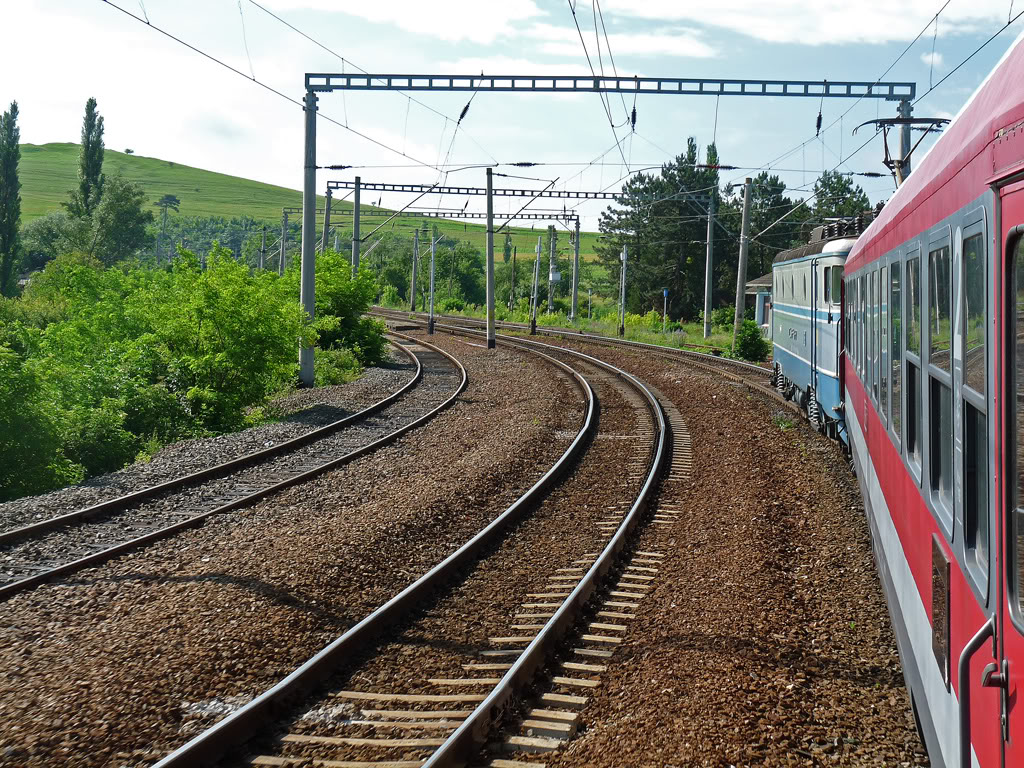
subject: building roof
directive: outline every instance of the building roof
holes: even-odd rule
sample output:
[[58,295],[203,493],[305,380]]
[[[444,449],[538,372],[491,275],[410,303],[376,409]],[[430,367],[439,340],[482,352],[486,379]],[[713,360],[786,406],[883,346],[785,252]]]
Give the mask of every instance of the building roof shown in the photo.
[[772,272],[769,273],[750,281],[745,284],[745,294],[750,295],[755,295],[760,292],[771,291],[773,280]]

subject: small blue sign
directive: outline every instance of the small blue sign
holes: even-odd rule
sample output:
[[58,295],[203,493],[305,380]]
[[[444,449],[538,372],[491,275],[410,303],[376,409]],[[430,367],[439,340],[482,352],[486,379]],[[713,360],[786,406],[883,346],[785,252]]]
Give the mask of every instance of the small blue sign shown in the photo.
[[667,298],[669,292],[667,288],[666,288],[664,289],[663,290],[663,294],[664,298]]

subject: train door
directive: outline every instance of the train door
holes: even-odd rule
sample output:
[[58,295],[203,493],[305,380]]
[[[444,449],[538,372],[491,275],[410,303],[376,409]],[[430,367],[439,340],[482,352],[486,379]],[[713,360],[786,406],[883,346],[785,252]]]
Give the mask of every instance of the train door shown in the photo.
[[1001,443],[1004,449],[1004,462],[997,461],[997,473],[1001,462],[1007,471],[1001,481],[997,474],[998,501],[997,536],[1005,548],[1001,572],[1006,574],[1004,593],[1001,597],[997,629],[1000,655],[998,666],[994,665],[988,683],[995,686],[1000,698],[1003,763],[1006,767],[1024,765],[1024,244],[1024,181],[1003,188],[1000,201],[1001,210],[999,235],[1003,249],[1004,278],[996,281],[1003,289],[997,300],[1004,311],[999,313],[1000,333],[1004,348],[1005,371],[997,371],[997,380],[1004,389],[998,401],[1003,405],[1001,422],[1004,426]]
[[811,291],[809,299],[810,311],[810,357],[811,365],[808,395],[808,415],[818,412],[812,401],[818,399],[818,341],[819,337],[817,305],[821,295],[818,288],[820,271],[819,258],[811,259]]

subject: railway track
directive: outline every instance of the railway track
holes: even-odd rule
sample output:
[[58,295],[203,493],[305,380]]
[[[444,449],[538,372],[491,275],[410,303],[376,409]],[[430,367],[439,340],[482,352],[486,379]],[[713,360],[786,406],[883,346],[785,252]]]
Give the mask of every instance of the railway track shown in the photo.
[[[447,559],[361,621],[275,686],[158,763],[158,768],[209,765],[229,753],[228,763],[265,766],[456,765],[473,758],[503,722],[513,728],[496,750],[517,749],[521,738],[532,744],[538,728],[552,728],[558,735],[541,739],[547,748],[556,748],[570,736],[581,692],[619,630],[602,621],[592,622],[565,662],[553,662],[552,654],[598,592],[619,605],[621,616],[644,597],[644,575],[621,569],[621,557],[643,515],[670,449],[668,424],[658,397],[634,377],[589,355],[528,340],[502,338],[502,344],[521,346],[544,356],[576,380],[588,403],[583,422],[568,449],[531,489]],[[556,689],[534,701],[522,697],[529,685],[553,684]],[[541,672],[555,663],[559,674]]]
[[394,333],[392,343],[416,365],[415,375],[399,390],[356,413],[282,443],[237,458],[202,471],[183,476],[99,504],[0,533],[0,601],[45,582],[65,576],[198,525],[212,515],[247,506],[275,492],[306,481],[388,443],[422,423],[454,401],[467,384],[466,371],[454,357],[432,345]]

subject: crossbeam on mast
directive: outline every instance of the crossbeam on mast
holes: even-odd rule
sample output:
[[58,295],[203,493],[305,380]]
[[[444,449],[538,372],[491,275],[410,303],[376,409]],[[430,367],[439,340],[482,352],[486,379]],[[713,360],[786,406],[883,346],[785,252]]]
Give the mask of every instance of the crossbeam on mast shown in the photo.
[[484,92],[614,92],[636,94],[669,95],[750,96],[877,99],[897,102],[916,98],[916,84],[911,82],[854,81],[762,80],[705,78],[629,77],[571,75],[550,77],[504,75],[492,76],[380,74],[305,73],[306,91],[325,92],[340,90],[461,91]]
[[[454,196],[471,195],[485,196],[486,188],[461,186],[438,186],[422,184],[407,184],[377,183],[360,181],[361,190],[374,191],[403,192],[430,192]],[[565,190],[539,190],[508,188],[496,188],[492,190],[494,196],[578,199],[615,200],[622,193],[599,191],[584,191],[576,192]],[[327,185],[328,189],[355,189],[355,181],[328,181]]]

